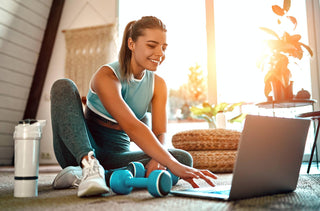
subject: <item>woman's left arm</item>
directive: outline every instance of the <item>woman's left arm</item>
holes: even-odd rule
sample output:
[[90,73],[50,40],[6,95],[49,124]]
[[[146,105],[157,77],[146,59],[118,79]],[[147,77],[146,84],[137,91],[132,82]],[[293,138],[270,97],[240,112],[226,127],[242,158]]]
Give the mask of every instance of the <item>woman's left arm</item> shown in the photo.
[[[167,130],[167,115],[166,111],[167,97],[167,89],[165,81],[159,76],[155,74],[154,77],[155,77],[154,82],[154,91],[152,101],[151,103],[152,107],[152,130],[155,135],[159,141],[162,145],[165,145],[165,137]],[[148,176],[153,170],[160,169],[164,169],[166,168],[152,158],[149,163],[146,165],[147,173],[146,171],[146,176]]]

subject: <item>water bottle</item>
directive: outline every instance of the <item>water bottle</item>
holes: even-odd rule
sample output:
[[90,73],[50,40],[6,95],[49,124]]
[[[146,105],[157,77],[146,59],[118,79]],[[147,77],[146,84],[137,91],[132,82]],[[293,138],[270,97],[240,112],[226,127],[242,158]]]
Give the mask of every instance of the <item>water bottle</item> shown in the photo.
[[15,128],[14,134],[15,146],[14,171],[14,197],[38,197],[38,182],[39,164],[39,160],[40,142],[42,129],[45,125],[46,121],[44,120],[32,120],[28,119],[26,120],[19,121],[19,124]]

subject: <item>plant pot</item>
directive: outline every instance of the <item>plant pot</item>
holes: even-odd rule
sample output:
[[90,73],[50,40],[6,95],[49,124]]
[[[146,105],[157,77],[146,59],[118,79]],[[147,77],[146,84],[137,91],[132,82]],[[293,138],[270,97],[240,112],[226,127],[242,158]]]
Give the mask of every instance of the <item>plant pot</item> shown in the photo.
[[278,101],[285,100],[285,91],[284,87],[281,82],[277,81],[273,81],[272,84],[272,88],[274,101]]
[[274,99],[274,101],[278,101],[289,100],[293,98],[293,82],[291,81],[289,86],[285,87],[283,85],[280,81],[273,81],[272,84],[272,88]]

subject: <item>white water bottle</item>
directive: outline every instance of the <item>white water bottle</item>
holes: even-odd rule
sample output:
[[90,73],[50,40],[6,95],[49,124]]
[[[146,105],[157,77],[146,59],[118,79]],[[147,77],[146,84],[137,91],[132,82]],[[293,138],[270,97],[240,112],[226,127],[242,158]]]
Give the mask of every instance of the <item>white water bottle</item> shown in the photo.
[[14,137],[15,143],[15,158],[14,167],[15,171],[14,182],[14,197],[38,197],[38,182],[39,164],[39,160],[40,142],[42,129],[45,125],[46,120],[31,120],[29,119],[18,122],[20,123],[15,127]]

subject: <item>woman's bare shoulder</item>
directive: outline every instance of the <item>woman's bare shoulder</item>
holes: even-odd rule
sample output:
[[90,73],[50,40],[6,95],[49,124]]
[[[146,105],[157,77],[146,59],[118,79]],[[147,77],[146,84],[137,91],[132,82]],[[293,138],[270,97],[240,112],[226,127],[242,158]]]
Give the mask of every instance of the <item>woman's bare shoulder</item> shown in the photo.
[[95,92],[96,91],[98,87],[104,87],[109,84],[110,86],[112,82],[118,84],[119,82],[118,78],[117,77],[113,71],[109,66],[102,66],[95,74],[92,79],[91,85],[92,83],[92,88]]

